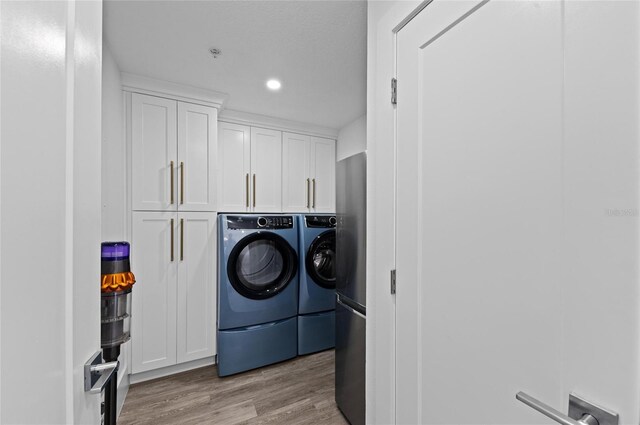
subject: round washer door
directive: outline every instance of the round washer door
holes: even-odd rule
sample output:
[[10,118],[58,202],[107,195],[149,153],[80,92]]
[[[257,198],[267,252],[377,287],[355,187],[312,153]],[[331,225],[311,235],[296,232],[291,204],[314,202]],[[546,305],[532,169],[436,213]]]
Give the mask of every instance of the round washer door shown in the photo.
[[336,243],[336,237],[335,230],[330,230],[320,234],[314,239],[309,248],[306,255],[305,263],[307,271],[310,276],[319,286],[329,289],[335,289],[336,283],[335,259]]
[[227,266],[227,274],[232,285],[237,292],[250,299],[266,299],[274,296],[284,290],[297,273],[297,253],[283,237],[271,232],[257,232],[249,235],[239,241],[231,251]]

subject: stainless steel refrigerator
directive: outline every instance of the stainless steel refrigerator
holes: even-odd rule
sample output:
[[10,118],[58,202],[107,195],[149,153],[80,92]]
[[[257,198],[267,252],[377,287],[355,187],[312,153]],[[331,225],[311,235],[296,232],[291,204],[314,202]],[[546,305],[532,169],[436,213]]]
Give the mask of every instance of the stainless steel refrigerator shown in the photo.
[[365,340],[366,318],[366,153],[361,153],[337,162],[336,177],[337,188],[336,211],[337,220],[336,233],[336,355],[336,401],[339,408],[352,425],[365,424]]

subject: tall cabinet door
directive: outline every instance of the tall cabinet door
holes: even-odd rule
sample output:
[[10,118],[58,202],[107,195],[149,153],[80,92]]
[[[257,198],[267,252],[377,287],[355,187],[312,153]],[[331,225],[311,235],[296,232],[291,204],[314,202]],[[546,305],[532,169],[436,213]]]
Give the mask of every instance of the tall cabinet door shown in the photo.
[[138,373],[176,364],[176,294],[177,272],[177,226],[176,214],[171,212],[133,212],[132,233],[132,253],[131,260],[136,278],[132,296],[132,373]]
[[310,151],[310,140],[309,136],[301,135],[290,133],[283,133],[282,138],[283,147],[282,160],[282,179],[283,183],[282,188],[282,212],[308,212],[311,204],[310,200],[311,196],[311,183],[309,173]]
[[177,197],[178,209],[184,211],[214,211],[216,198],[216,166],[217,148],[216,144],[217,136],[217,109],[209,107],[181,102],[178,105],[178,184]]
[[335,171],[336,155],[335,140],[313,137],[311,139],[311,160],[312,192],[312,197],[311,201],[312,211],[320,213],[335,213]]
[[177,309],[177,359],[178,363],[209,357],[215,355],[215,290],[216,274],[215,270],[216,224],[216,213],[190,212],[178,214],[178,236],[177,250],[178,270]]
[[251,157],[252,211],[259,212],[281,212],[282,204],[282,133],[279,131],[251,127]]
[[132,206],[134,210],[166,210],[176,208],[177,131],[176,126],[177,102],[162,98],[133,93],[132,98],[131,120],[132,142]]
[[250,207],[250,166],[251,132],[250,127],[222,122],[218,122],[218,155],[220,162],[218,176],[218,211],[225,212],[247,212]]

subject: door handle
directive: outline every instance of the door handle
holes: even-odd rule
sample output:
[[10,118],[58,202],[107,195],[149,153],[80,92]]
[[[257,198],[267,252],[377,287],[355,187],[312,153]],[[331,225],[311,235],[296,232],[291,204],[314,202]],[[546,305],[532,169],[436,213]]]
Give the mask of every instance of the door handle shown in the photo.
[[310,208],[310,190],[311,192],[310,184],[310,180],[308,177],[306,180],[307,198],[306,207],[309,208]]
[[180,165],[181,175],[181,179],[180,183],[181,187],[180,198],[180,203],[181,205],[184,204],[184,162],[181,162]]
[[619,418],[617,414],[587,401],[579,397],[574,394],[570,394],[569,401],[569,409],[568,416],[550,406],[521,391],[516,394],[516,399],[562,425],[618,425]]
[[249,173],[247,173],[246,176],[246,207],[249,208],[250,204],[250,198],[249,179]]
[[256,174],[253,174],[253,206],[255,209],[256,205]]
[[174,201],[174,161],[170,161],[170,204],[173,205]]

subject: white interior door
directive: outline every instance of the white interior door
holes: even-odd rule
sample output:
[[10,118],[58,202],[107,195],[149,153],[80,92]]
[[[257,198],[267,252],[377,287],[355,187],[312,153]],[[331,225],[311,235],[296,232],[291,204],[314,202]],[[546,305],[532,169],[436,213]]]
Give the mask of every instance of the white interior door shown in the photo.
[[335,213],[336,192],[335,187],[335,179],[336,149],[335,140],[313,137],[311,139],[311,158],[310,173],[312,177],[312,210],[319,213]]
[[282,148],[282,212],[297,212],[301,213],[308,212],[310,207],[311,187],[311,183],[309,171],[310,159],[310,136],[289,133],[283,133],[282,138],[283,147]]
[[135,267],[136,282],[132,296],[132,319],[131,323],[132,353],[132,374],[176,364],[176,300],[177,266],[179,258],[179,247],[177,215],[171,212],[133,212],[132,229],[132,251],[131,260]]
[[217,117],[217,109],[183,102],[178,102],[178,178],[179,186],[177,191],[178,201],[178,209],[182,211],[216,211],[216,199]]
[[259,212],[281,212],[282,204],[282,132],[273,130],[251,127],[251,185],[252,192],[251,197],[252,201],[251,206],[252,211]]
[[177,102],[162,98],[133,93],[132,100],[132,201],[134,210],[167,210],[176,208],[177,146]]
[[247,212],[250,207],[250,139],[250,127],[223,122],[218,122],[218,131],[219,171],[218,176],[218,210],[222,212]]
[[[618,220],[604,215],[610,205],[626,205],[638,211],[638,4],[526,1],[518,2],[434,1],[397,34],[397,209],[396,382],[397,424],[537,424],[553,422],[514,399],[517,391],[524,391],[565,413],[570,391],[619,413],[621,424],[639,423],[638,219]],[[619,73],[612,87],[601,78],[613,66]],[[614,46],[622,46],[623,53],[610,53]]]
[[215,342],[216,274],[215,270],[216,264],[216,213],[190,212],[178,214],[179,235],[177,256],[178,264],[177,313],[177,362],[181,363],[215,355]]

